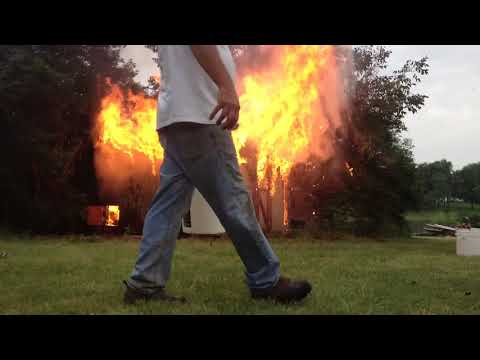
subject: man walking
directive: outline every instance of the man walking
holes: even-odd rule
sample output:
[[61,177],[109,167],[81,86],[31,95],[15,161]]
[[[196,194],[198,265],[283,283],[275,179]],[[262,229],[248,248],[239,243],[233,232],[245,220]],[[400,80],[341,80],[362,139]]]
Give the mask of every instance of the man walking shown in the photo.
[[246,279],[252,298],[263,298],[281,302],[297,301],[306,297],[311,290],[311,285],[306,281],[296,281],[280,276],[279,261],[264,235],[257,221],[250,195],[242,178],[231,133],[237,126],[240,106],[235,86],[235,65],[229,48],[225,45],[160,45],[158,55],[162,79],[157,112],[157,127],[161,144],[164,150],[164,160],[160,170],[160,185],[145,219],[139,255],[132,274],[125,284],[124,303],[131,304],[138,300],[173,301],[185,301],[184,297],[178,297],[168,294],[164,288],[169,278],[173,253],[183,216],[190,206],[193,191],[196,187],[215,212],[233,243],[246,269]]

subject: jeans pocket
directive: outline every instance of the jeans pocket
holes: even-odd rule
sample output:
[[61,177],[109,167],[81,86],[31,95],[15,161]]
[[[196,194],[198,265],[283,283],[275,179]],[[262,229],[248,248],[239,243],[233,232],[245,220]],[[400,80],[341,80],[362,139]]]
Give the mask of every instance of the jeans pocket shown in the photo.
[[232,135],[230,131],[223,130],[216,126],[213,136],[215,140],[217,151],[221,152],[227,159],[232,160],[237,160],[237,155]]
[[216,150],[222,161],[225,176],[228,178],[227,183],[230,183],[232,194],[233,195],[244,192],[245,188],[235,146],[231,132],[223,130],[217,127],[214,132],[214,136],[216,143]]

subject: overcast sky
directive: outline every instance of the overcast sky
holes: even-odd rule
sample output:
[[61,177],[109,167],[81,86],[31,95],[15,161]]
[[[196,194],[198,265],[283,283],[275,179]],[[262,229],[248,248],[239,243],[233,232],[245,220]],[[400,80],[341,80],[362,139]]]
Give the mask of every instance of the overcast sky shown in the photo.
[[[430,72],[418,87],[418,91],[429,96],[423,109],[414,115],[407,118],[406,122],[408,129],[406,136],[412,139],[415,147],[414,154],[416,162],[430,162],[444,158],[451,161],[456,170],[467,164],[480,161],[480,120],[476,113],[480,111],[480,101],[478,97],[480,93],[480,46],[403,45],[388,46],[392,50],[391,61],[392,68],[398,68],[408,59],[418,59],[424,56],[429,56]],[[153,54],[142,45],[129,45],[123,51],[124,57],[132,59],[137,65],[139,72],[138,80],[144,82],[150,74],[159,73],[152,59]]]

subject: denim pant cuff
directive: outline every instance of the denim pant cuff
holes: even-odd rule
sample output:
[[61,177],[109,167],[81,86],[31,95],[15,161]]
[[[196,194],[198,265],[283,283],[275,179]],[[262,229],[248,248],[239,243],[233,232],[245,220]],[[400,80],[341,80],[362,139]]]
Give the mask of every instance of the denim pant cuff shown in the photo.
[[147,293],[152,293],[161,289],[165,287],[157,285],[150,283],[140,282],[140,281],[130,278],[125,282],[129,285],[128,286],[136,290]]
[[251,289],[259,289],[268,288],[276,285],[280,277],[279,264],[278,262],[270,263],[259,271],[254,273],[245,272],[247,286]]

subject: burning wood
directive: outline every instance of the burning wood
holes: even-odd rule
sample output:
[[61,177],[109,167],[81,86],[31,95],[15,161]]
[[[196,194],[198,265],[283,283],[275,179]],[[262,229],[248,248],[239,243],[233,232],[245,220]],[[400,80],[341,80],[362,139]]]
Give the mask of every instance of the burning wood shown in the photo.
[[354,171],[353,166],[352,168],[348,162],[345,162],[345,166],[348,174],[352,177],[354,176]]

